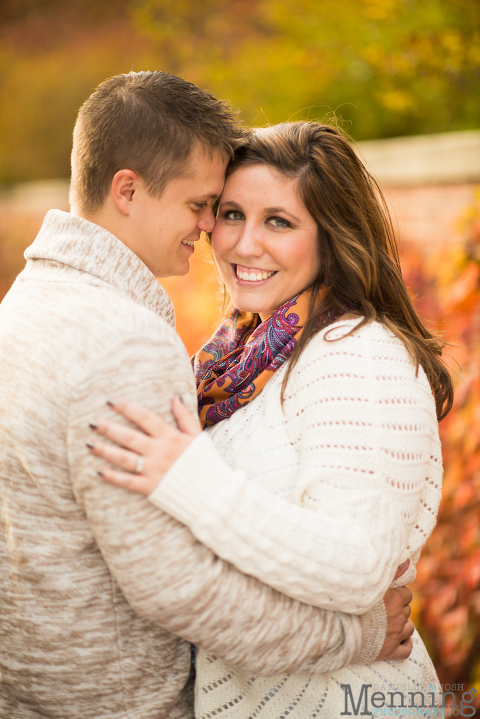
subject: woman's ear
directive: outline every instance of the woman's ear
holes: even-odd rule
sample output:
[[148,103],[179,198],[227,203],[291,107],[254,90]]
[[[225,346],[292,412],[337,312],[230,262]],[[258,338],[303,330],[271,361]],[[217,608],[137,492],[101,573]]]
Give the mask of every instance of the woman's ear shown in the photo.
[[114,175],[111,186],[111,196],[117,208],[122,214],[127,215],[131,214],[135,193],[139,190],[140,180],[139,175],[130,169],[122,169]]

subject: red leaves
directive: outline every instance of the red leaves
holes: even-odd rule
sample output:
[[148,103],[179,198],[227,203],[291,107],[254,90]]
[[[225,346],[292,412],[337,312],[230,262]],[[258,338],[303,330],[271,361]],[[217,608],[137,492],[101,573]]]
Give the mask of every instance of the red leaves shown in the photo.
[[417,309],[437,332],[440,326],[445,330],[444,339],[453,343],[444,353],[454,360],[448,363],[454,377],[456,392],[453,410],[440,426],[445,471],[443,497],[437,526],[427,544],[419,563],[417,580],[414,586],[419,607],[418,620],[419,630],[425,640],[442,683],[462,683],[471,687],[477,678],[480,665],[480,644],[477,638],[480,624],[480,203],[469,212],[467,231],[469,239],[463,248],[455,248],[436,259],[434,269],[412,248],[410,258],[408,244],[404,249],[407,278]]

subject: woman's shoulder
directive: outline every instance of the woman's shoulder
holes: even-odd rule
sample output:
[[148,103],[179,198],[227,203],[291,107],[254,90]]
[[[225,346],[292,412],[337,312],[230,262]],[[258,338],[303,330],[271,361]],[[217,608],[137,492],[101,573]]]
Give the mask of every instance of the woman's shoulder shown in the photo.
[[394,355],[409,357],[404,342],[382,323],[378,321],[372,321],[361,324],[363,317],[350,317],[342,318],[319,331],[306,346],[304,353],[319,356],[323,355],[349,353],[363,355],[367,354],[369,358]]
[[353,374],[359,382],[381,379],[383,383],[396,382],[400,379],[405,382],[429,386],[422,368],[417,368],[403,341],[381,322],[373,321],[361,324],[362,318],[350,317],[339,320],[318,332],[310,341],[300,355],[294,373],[297,377],[316,376],[323,378],[345,377]]
[[404,344],[389,328],[377,321],[361,324],[361,318],[346,318],[338,321],[317,333],[307,345],[300,355],[287,386],[286,396],[292,405],[290,409],[299,402],[310,405],[321,402],[324,406],[332,407],[340,402],[344,407],[350,404],[366,407],[372,400],[386,407],[416,406],[420,410],[426,409],[433,422],[435,418],[435,406],[429,382],[422,368],[416,366]]

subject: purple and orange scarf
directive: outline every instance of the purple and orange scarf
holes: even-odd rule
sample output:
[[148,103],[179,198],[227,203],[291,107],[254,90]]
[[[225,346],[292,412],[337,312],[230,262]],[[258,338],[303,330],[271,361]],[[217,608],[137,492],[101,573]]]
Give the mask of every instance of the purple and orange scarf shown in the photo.
[[[288,359],[301,335],[308,316],[310,294],[308,290],[287,301],[262,323],[258,314],[247,313],[234,309],[210,339],[192,359],[194,372],[197,385],[199,417],[204,429],[230,417],[234,412],[247,404],[258,395],[271,377]],[[342,315],[342,311],[329,309],[322,313],[319,325],[328,325]],[[319,302],[325,297],[327,290],[321,290],[318,298]]]

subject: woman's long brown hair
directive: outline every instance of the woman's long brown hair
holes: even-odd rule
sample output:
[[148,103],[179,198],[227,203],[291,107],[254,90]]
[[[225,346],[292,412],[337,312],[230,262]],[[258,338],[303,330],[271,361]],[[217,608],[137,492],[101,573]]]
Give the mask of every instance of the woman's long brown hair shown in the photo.
[[[227,175],[246,165],[265,164],[277,169],[280,173],[298,179],[298,192],[308,211],[317,223],[321,269],[314,282],[309,319],[289,361],[283,387],[284,392],[288,378],[306,345],[319,330],[319,316],[329,308],[343,309],[353,305],[362,320],[353,331],[373,320],[381,322],[402,340],[415,365],[423,367],[434,394],[438,420],[443,419],[452,407],[453,388],[450,375],[441,358],[444,343],[425,327],[416,313],[402,277],[398,253],[390,216],[383,196],[376,182],[361,162],[345,134],[336,127],[315,122],[291,122],[254,130],[246,144],[240,148],[227,170]],[[331,287],[328,295],[321,305],[315,303],[316,292],[324,284]]]

